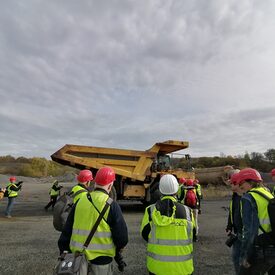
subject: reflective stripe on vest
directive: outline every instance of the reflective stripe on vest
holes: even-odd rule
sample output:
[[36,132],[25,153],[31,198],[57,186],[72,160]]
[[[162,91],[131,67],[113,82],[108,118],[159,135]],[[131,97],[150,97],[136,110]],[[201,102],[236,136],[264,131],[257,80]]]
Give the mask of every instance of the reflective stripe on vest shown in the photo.
[[[159,225],[154,223],[154,216],[158,211],[154,204],[149,207],[152,218],[152,221],[150,221],[151,229],[148,240],[147,251],[147,267],[149,271],[155,274],[191,274],[193,271],[193,254],[192,256],[193,248],[193,227],[192,218],[190,210],[187,206],[180,205],[185,208],[186,215],[186,219],[175,217],[176,207],[174,205],[172,216],[167,219],[171,219],[171,223],[166,225]],[[167,195],[164,199],[169,197]]]
[[[112,244],[89,244],[87,248],[85,249],[91,251],[103,250],[107,250],[112,249],[114,245]],[[70,244],[70,246],[77,248],[78,248],[78,251],[82,251],[84,248],[83,246],[84,244],[74,241],[71,241]],[[86,234],[86,238],[88,237]]]
[[[147,255],[152,258],[158,261],[165,262],[181,262],[188,261],[192,259],[192,254],[191,254],[184,256],[174,256],[160,255],[150,252],[148,252]],[[169,274],[171,274],[170,272]]]
[[10,188],[13,186],[17,187],[14,183],[10,183],[10,185],[9,183],[7,187],[8,191],[8,197],[17,197],[18,195],[18,191],[11,190]]
[[[74,222],[73,226],[73,230],[70,242],[70,248],[72,252],[83,251],[83,246],[91,230],[99,215],[99,214],[96,208],[100,211],[102,211],[104,207],[109,196],[107,194],[100,191],[95,191],[90,193],[93,203],[93,204],[89,200],[87,196],[83,196],[78,202],[75,209]],[[110,209],[108,208],[95,233],[89,245],[85,250],[85,253],[88,260],[92,260],[100,256],[104,256],[115,257],[115,247],[112,240],[111,232],[110,227],[106,222]]]
[[[88,234],[89,236],[90,230],[85,230],[73,229],[73,230],[72,234],[83,235],[87,236]],[[111,232],[95,232],[94,236],[97,237],[111,237]]]
[[[257,210],[259,222],[261,226],[262,226],[265,232],[271,232],[271,226],[269,217],[268,212],[268,202],[265,198],[258,194],[257,193],[249,192],[250,195],[252,195],[256,202],[257,206]],[[253,188],[249,191],[254,191],[252,190],[258,191],[264,194],[268,197],[273,198],[272,194],[262,187],[257,187],[259,188]],[[259,227],[258,234],[259,235],[263,233],[262,230],[261,231]]]

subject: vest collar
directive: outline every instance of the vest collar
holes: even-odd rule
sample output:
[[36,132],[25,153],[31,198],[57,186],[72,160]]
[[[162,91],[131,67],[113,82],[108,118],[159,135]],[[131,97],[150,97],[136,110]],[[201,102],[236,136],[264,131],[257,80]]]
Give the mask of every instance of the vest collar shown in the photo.
[[175,202],[177,202],[177,200],[174,196],[170,195],[166,195],[162,197],[161,200],[169,199]]
[[95,191],[99,191],[104,193],[108,195],[109,197],[109,193],[105,190],[100,188],[95,188],[94,192]]

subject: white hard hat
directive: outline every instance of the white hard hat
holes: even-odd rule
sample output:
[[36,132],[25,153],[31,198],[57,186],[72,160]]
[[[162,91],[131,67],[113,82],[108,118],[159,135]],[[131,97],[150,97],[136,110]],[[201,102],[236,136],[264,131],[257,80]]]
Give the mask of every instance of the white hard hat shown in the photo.
[[177,193],[179,186],[178,182],[175,176],[174,176],[170,174],[165,174],[167,175],[163,175],[160,180],[159,187],[160,192],[165,195],[172,195]]

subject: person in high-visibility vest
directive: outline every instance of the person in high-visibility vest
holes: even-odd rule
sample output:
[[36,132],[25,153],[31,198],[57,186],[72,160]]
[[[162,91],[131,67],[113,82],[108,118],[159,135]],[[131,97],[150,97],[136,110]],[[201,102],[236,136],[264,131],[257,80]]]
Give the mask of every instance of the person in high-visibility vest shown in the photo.
[[73,187],[70,193],[70,196],[73,197],[73,203],[76,203],[81,197],[86,195],[89,190],[90,183],[93,179],[93,175],[91,171],[86,169],[85,170],[81,170],[78,176],[77,177],[78,184]]
[[198,200],[198,214],[201,214],[201,201],[203,198],[201,185],[199,184],[199,180],[197,179],[194,180],[194,185],[196,192]]
[[[83,250],[83,246],[92,228],[104,207],[107,201],[115,179],[115,171],[110,167],[101,167],[98,171],[95,177],[95,187],[94,191],[85,194],[74,204],[70,213],[58,242],[59,249],[61,254],[67,251],[75,253]],[[122,272],[126,265],[121,256],[121,252],[128,242],[128,233],[127,226],[123,217],[120,207],[116,201],[113,201],[107,210],[103,218],[100,222],[92,239],[88,247],[84,250],[87,260],[89,260],[91,269],[90,272],[95,275],[113,275],[112,261],[114,257],[117,262],[119,268]]]
[[187,180],[183,177],[182,176],[179,180],[179,186],[177,194],[177,198],[179,202],[183,203],[186,191],[186,185],[185,187],[186,181]]
[[10,218],[11,218],[11,212],[15,202],[15,200],[18,195],[18,191],[21,190],[23,181],[16,183],[16,177],[12,176],[9,180],[10,181],[7,185],[6,190],[7,190],[8,204],[5,211],[5,217]]
[[241,190],[238,183],[238,173],[234,173],[236,174],[232,174],[229,181],[230,181],[232,192],[233,192],[231,201],[230,202],[228,221],[226,228],[226,234],[227,232],[229,241],[231,238],[231,240],[230,244],[226,244],[230,247],[232,246],[232,258],[235,271],[237,275],[239,274],[240,266],[240,252],[241,248],[242,230],[241,204],[242,191]]
[[159,185],[159,189],[163,197],[155,203],[146,208],[142,221],[140,231],[143,238],[147,243],[147,267],[149,274],[166,275],[179,275],[177,274],[186,275],[192,274],[194,270],[193,261],[193,231],[195,226],[192,212],[190,208],[178,202],[176,198],[179,186],[176,178],[170,174],[166,174],[161,177]]
[[268,212],[268,200],[261,195],[263,195],[271,199],[275,197],[264,187],[260,173],[256,170],[251,168],[245,168],[239,172],[237,181],[240,186],[241,190],[245,193],[242,197],[241,202],[241,208],[243,228],[240,258],[240,274],[264,274],[268,271],[268,274],[275,274],[275,249],[274,244],[270,243],[267,238],[272,229]]
[[[275,168],[271,170],[271,173],[272,181],[275,182]],[[274,184],[272,191],[272,193],[275,197],[275,185]]]
[[59,185],[57,180],[54,181],[49,193],[50,197],[50,199],[49,203],[43,208],[47,211],[50,206],[52,206],[52,210],[54,207],[56,202],[59,195],[60,195],[60,190],[64,187],[60,185]]

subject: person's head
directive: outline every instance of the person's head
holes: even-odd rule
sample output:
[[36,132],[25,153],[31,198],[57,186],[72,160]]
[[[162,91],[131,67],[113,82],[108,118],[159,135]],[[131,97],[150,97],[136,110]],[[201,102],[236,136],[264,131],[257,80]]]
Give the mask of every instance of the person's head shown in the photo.
[[108,167],[101,167],[96,174],[95,179],[95,187],[100,188],[105,190],[109,193],[110,192],[113,185],[113,183],[115,180],[115,173],[113,169],[114,168]]
[[194,180],[192,179],[186,179],[186,181],[185,185],[188,186],[194,186]]
[[58,181],[56,179],[53,183],[54,185],[58,185]]
[[249,191],[249,190],[253,188],[260,187],[262,183],[262,178],[259,172],[256,170],[252,168],[244,168],[246,169],[242,169],[238,174],[238,178],[237,181],[239,185],[241,190],[245,193]]
[[15,183],[16,181],[16,177],[15,176],[11,176],[9,180],[11,183]]
[[176,177],[170,174],[165,174],[160,178],[159,187],[159,191],[164,195],[175,195],[178,191],[179,185],[177,180]]
[[195,184],[193,185],[198,185],[199,184],[199,180],[198,179],[194,179],[193,183]]
[[273,181],[275,182],[275,168],[271,170],[271,174],[272,180]]
[[239,173],[236,173],[232,174],[229,181],[231,185],[232,192],[239,193],[237,194],[242,194],[243,192],[240,187],[238,181]]
[[186,183],[186,179],[183,177],[182,176],[179,180],[179,183],[183,185]]
[[86,169],[85,170],[81,170],[78,176],[77,177],[77,181],[82,184],[86,186],[87,188],[89,185],[91,183],[89,182],[93,180],[93,176],[91,171]]

